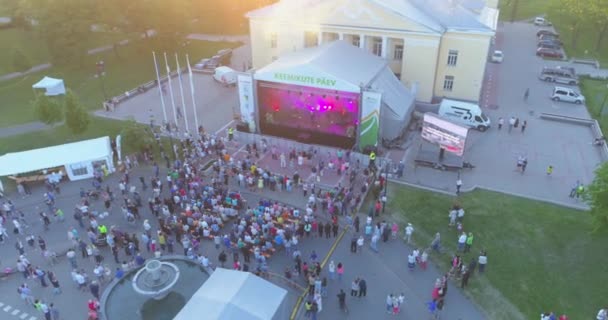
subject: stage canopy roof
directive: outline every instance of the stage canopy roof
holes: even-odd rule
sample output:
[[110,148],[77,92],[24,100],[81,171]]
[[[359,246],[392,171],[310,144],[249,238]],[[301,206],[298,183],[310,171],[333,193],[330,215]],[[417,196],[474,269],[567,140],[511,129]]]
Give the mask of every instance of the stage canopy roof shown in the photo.
[[378,92],[382,94],[381,120],[382,124],[381,135],[385,138],[391,139],[399,136],[409,123],[411,114],[414,108],[415,98],[415,93],[403,85],[390,69],[386,60],[356,47],[345,41],[337,40],[320,46],[286,54],[274,62],[260,69],[254,74],[254,78],[259,81],[266,81],[358,93],[367,90]]
[[279,59],[257,71],[253,77],[257,80],[285,83],[297,85],[359,93],[362,86],[369,84],[380,71],[386,67],[387,63],[384,59],[366,52],[344,41],[334,41],[318,47],[308,48],[279,57]]
[[13,153],[6,154],[0,157],[0,176],[14,175],[56,167],[101,159],[111,154],[110,140],[108,136],[99,138],[71,143],[43,148]]
[[43,79],[33,85],[32,88],[37,89],[45,89],[46,91],[45,95],[50,96],[65,94],[66,92],[63,80],[61,79],[57,79],[45,76]]
[[251,273],[225,269],[217,268],[176,316],[173,320],[187,320],[199,318],[203,315],[205,319],[228,320],[236,319],[261,320],[284,320],[287,316],[284,302],[287,291]]

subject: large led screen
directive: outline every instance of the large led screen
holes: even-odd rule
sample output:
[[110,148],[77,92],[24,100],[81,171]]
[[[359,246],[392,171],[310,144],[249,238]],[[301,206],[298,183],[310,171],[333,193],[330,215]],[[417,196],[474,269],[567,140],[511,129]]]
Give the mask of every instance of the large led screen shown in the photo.
[[468,128],[463,127],[443,119],[436,115],[428,112],[424,114],[423,126],[421,134],[421,137],[428,142],[436,144],[447,151],[455,154],[459,156],[462,156],[464,152],[468,132]]
[[359,125],[359,94],[291,85],[259,81],[258,86],[258,104],[260,127],[262,133],[284,137],[304,142],[348,148],[352,147],[356,141],[357,129]]

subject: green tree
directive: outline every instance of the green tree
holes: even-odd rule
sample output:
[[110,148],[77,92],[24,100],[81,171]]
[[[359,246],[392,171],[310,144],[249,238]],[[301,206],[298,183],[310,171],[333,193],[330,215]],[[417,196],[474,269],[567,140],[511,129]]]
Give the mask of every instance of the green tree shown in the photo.
[[585,199],[591,207],[591,213],[593,217],[596,230],[605,229],[608,225],[608,162],[606,162],[595,171],[595,178],[591,184],[585,189]]
[[85,132],[90,122],[90,118],[88,112],[84,108],[78,98],[71,90],[67,90],[64,102],[65,116],[66,124],[73,134],[79,134]]
[[589,4],[590,17],[589,17],[595,28],[594,28],[597,32],[597,39],[595,47],[595,51],[598,52],[601,50],[601,46],[604,38],[608,29],[608,0],[591,0]]
[[572,48],[576,48],[577,41],[579,36],[579,32],[582,24],[583,23],[588,20],[589,16],[591,13],[590,7],[586,1],[578,0],[560,0],[561,3],[560,10],[568,22],[571,33],[572,39],[571,44]]
[[44,123],[50,125],[59,122],[63,119],[63,114],[61,108],[61,104],[55,99],[47,96],[43,94],[37,94],[35,100],[32,101],[33,108],[39,120]]
[[16,49],[13,51],[12,60],[12,64],[16,71],[20,71],[20,72],[29,70],[32,66],[31,62],[21,49]]
[[121,132],[121,136],[122,144],[126,149],[132,152],[136,152],[142,151],[147,148],[151,148],[155,142],[154,137],[152,133],[146,126],[139,124],[132,120],[129,120],[127,124]]

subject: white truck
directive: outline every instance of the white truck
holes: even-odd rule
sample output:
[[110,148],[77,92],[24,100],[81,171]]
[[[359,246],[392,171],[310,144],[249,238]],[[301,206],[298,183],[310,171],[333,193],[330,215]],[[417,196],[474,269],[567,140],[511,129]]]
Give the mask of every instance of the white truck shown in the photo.
[[477,104],[449,99],[443,99],[440,105],[438,113],[440,116],[454,123],[476,129],[482,132],[486,131],[491,125],[490,119],[485,115]]

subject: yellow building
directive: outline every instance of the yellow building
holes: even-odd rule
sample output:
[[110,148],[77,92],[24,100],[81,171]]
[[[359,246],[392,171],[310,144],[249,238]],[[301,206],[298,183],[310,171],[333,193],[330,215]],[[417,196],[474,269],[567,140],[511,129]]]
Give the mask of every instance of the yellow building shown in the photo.
[[479,101],[488,53],[495,33],[498,16],[497,0],[282,0],[277,3],[248,13],[251,40],[252,66],[257,69],[269,64],[283,54],[341,39],[388,60],[391,69],[406,87],[416,87],[418,101],[429,102],[435,99],[444,97],[464,100]]

